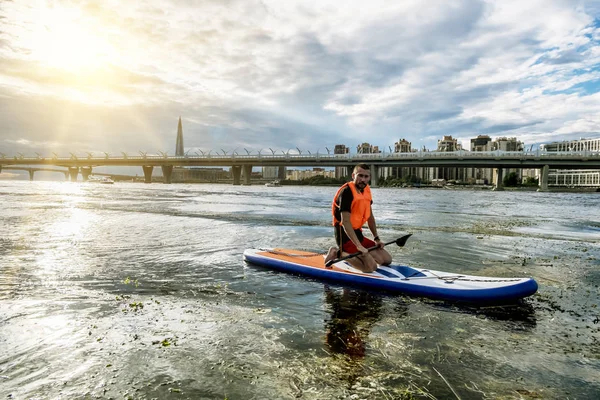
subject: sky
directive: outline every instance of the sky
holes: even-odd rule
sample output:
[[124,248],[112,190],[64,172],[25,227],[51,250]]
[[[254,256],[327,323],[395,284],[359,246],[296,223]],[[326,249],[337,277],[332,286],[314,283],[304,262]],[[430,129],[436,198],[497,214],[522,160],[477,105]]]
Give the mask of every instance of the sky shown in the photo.
[[319,1],[253,0],[152,0],[138,1],[106,0],[88,1],[0,0],[0,152],[8,156],[112,154],[174,154],[178,119],[182,119],[185,149],[190,155],[200,151],[251,153],[298,150],[324,153],[341,143],[352,150],[365,141],[387,152],[400,139],[410,140],[413,148],[435,150],[443,135],[452,135],[469,150],[471,138],[481,135],[515,137],[528,147],[555,141],[600,137],[600,0],[486,0]]

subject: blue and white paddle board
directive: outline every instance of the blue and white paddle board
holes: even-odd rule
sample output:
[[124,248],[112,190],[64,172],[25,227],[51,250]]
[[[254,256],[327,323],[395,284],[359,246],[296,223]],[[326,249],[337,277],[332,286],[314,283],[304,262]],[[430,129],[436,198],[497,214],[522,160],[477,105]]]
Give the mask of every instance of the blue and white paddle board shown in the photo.
[[533,295],[539,286],[533,278],[484,277],[409,267],[400,265],[380,266],[375,272],[365,273],[355,268],[346,261],[340,261],[326,268],[323,254],[297,250],[278,248],[271,249],[247,249],[243,255],[245,261],[267,268],[329,281],[373,289],[444,300],[474,303],[501,303],[512,302]]

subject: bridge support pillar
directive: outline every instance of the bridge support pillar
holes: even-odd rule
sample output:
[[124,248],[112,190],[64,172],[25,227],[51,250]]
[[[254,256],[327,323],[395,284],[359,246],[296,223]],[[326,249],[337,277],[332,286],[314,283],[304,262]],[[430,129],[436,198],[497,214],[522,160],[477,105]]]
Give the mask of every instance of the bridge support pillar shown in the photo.
[[87,181],[89,176],[92,172],[92,167],[81,167],[81,173],[83,180],[83,181]]
[[146,183],[150,183],[152,182],[152,178],[153,166],[142,166],[143,171],[144,175],[144,182]]
[[79,172],[79,168],[75,167],[69,167],[68,170],[70,178],[71,181],[73,182],[77,181],[77,177]]
[[251,185],[251,181],[252,167],[251,165],[244,165],[243,168],[243,184],[246,185]]
[[241,183],[241,166],[232,166],[231,170],[233,178],[233,185],[240,185]]
[[284,166],[279,166],[278,173],[278,179],[280,180],[284,180],[287,178],[286,175],[286,167]]
[[504,190],[503,183],[503,169],[501,168],[495,168],[494,171],[495,185],[493,189],[491,190],[498,191],[502,191]]
[[161,167],[164,179],[164,183],[167,184],[171,184],[172,182],[172,176],[173,166],[171,165],[165,165]]
[[373,187],[377,187],[378,185],[378,181],[379,167],[375,165],[371,165],[370,170],[371,168],[371,175],[370,186]]
[[549,191],[548,186],[549,165],[544,165],[540,170],[539,187],[537,191],[541,192],[545,192]]
[[32,181],[34,180],[34,171],[35,170],[31,169],[27,172],[29,172],[29,176],[31,182]]

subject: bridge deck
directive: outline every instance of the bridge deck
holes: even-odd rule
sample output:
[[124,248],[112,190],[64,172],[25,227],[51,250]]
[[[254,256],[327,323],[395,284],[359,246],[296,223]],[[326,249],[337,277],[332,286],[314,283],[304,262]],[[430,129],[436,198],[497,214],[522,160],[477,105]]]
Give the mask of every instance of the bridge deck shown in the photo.
[[538,150],[530,152],[505,152],[501,151],[485,152],[470,152],[466,151],[446,152],[383,153],[369,154],[299,154],[295,153],[243,155],[237,154],[205,154],[201,156],[166,156],[152,155],[138,156],[74,157],[54,157],[50,158],[36,157],[0,157],[0,165],[35,165],[71,167],[122,166],[273,166],[324,167],[349,166],[362,162],[377,166],[416,167],[461,167],[492,168],[541,168],[547,165],[553,169],[600,169],[600,152],[581,151],[577,152],[547,152]]

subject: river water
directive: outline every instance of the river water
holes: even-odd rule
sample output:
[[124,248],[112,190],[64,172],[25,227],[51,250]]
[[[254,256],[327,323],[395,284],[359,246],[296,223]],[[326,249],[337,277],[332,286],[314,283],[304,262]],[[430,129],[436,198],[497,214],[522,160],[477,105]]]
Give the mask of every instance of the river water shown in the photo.
[[404,248],[387,246],[396,262],[414,266],[488,276],[533,276],[541,286],[537,294],[515,306],[481,308],[341,287],[244,264],[241,256],[245,248],[280,247],[324,251],[333,243],[329,204],[336,188],[118,183],[111,185],[63,182],[0,181],[0,398],[25,399],[129,398],[134,399],[456,399],[597,399],[600,393],[600,193],[554,193],[374,188],[374,210],[382,239],[387,242],[409,232],[414,234]]

